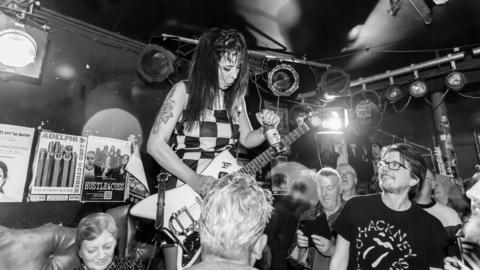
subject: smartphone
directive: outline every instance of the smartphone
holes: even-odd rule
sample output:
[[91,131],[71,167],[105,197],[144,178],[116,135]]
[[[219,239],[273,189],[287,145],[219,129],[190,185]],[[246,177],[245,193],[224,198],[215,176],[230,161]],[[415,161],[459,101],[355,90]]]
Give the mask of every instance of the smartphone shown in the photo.
[[300,229],[303,233],[303,234],[309,238],[308,243],[309,241],[309,246],[314,246],[314,244],[312,240],[311,235],[316,234],[314,235],[319,235],[328,239],[332,238],[331,237],[331,231],[327,221],[326,216],[327,215],[323,214],[314,219],[315,220],[304,220],[300,221],[299,226],[299,231]]

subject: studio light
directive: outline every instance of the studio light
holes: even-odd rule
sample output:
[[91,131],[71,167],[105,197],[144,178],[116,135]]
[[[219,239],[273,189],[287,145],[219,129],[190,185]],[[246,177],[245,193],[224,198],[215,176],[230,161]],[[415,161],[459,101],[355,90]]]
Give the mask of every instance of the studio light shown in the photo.
[[467,82],[467,80],[464,74],[458,71],[454,71],[450,73],[446,76],[445,82],[447,86],[447,87],[455,91],[459,91],[460,90],[464,87]]
[[174,68],[173,64],[175,59],[175,55],[171,52],[160,46],[151,44],[146,46],[140,54],[138,58],[137,65],[137,70],[141,77],[146,81],[150,83],[160,83],[164,81],[168,76],[174,72]]
[[409,85],[409,91],[410,95],[416,98],[422,97],[426,95],[428,91],[428,89],[425,81],[421,79],[419,79],[417,69],[416,71],[415,69],[414,74],[415,79]]
[[291,65],[285,64],[279,64],[272,69],[268,74],[268,86],[275,96],[289,96],[297,90],[299,86],[299,75],[295,69]]
[[0,71],[35,79],[40,78],[41,70],[46,51],[47,39],[48,33],[39,27],[23,24],[18,20],[9,16],[4,13],[0,12]]

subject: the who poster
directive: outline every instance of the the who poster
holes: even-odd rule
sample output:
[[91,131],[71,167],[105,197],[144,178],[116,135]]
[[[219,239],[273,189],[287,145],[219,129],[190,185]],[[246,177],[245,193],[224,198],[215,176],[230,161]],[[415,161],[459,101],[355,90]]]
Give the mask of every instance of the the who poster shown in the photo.
[[87,137],[43,131],[39,135],[33,166],[33,174],[30,193],[30,201],[65,201],[80,200],[83,177],[83,171],[87,139]]
[[82,201],[86,202],[93,201],[114,201],[121,202],[125,201],[128,196],[128,174],[126,167],[132,155],[132,143],[128,141],[110,138],[93,136],[89,136],[88,141],[85,159],[84,170],[84,176],[82,197]]
[[22,202],[26,182],[32,145],[34,134],[34,128],[2,124],[0,124],[0,202]]

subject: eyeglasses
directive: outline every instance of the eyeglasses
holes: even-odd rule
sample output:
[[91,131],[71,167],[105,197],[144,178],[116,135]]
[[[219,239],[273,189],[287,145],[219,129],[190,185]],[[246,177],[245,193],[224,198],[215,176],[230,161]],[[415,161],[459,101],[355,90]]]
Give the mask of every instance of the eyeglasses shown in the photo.
[[402,166],[405,170],[406,169],[408,168],[404,165],[398,162],[394,161],[390,162],[386,161],[379,161],[377,164],[378,167],[380,168],[386,166],[391,170],[399,170]]

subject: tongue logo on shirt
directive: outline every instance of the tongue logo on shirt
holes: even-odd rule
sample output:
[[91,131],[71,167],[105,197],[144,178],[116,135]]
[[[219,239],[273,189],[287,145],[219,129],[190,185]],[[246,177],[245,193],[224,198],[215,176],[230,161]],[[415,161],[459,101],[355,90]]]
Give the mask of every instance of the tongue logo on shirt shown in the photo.
[[370,221],[368,225],[362,228],[358,227],[358,234],[356,238],[357,261],[359,269],[409,269],[408,258],[418,256],[413,251],[411,246],[407,240],[407,235],[392,225],[382,220],[375,221]]

